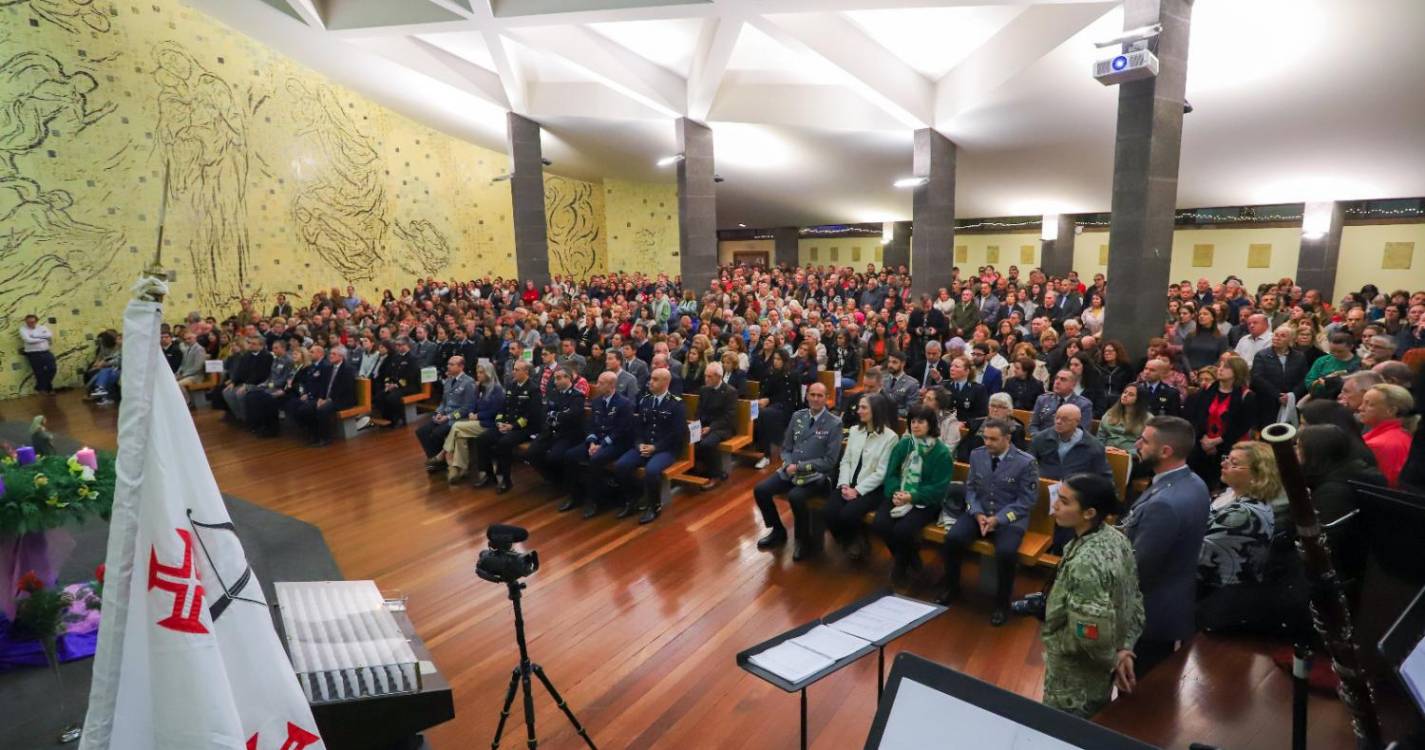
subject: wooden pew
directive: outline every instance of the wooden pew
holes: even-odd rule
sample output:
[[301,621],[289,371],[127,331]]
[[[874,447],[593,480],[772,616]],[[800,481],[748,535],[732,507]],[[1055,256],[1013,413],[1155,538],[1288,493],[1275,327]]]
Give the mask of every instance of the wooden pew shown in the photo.
[[760,397],[760,381],[746,380],[740,394],[743,397],[750,399],[756,399]]
[[402,397],[402,402],[404,406],[404,418],[407,423],[414,421],[418,415],[418,405],[428,401],[432,398],[433,392],[433,383],[423,383],[420,391],[416,393],[407,395]]
[[372,380],[365,378],[357,378],[355,387],[357,399],[356,403],[353,407],[336,412],[339,424],[341,437],[348,440],[360,433],[357,424],[358,418],[370,414],[372,405]]
[[1029,410],[1014,409],[1012,412],[1012,416],[1022,424],[1026,431],[1026,435],[1032,420],[1032,414]]

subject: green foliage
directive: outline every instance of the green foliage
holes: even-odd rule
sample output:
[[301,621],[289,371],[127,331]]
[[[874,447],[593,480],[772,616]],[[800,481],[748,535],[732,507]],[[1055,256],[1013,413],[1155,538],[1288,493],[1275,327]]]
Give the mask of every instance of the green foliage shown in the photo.
[[99,470],[92,473],[69,457],[51,455],[38,457],[34,463],[22,467],[11,457],[0,458],[0,474],[4,483],[4,490],[0,497],[0,535],[17,535],[41,531],[83,521],[93,516],[108,518],[113,502],[115,479],[115,457],[108,453],[99,453]]

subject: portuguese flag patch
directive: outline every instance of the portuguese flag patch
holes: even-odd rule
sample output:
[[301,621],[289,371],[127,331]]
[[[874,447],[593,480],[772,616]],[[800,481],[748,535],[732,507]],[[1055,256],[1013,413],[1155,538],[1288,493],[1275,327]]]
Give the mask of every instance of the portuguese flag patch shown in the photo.
[[1097,641],[1099,637],[1099,630],[1097,625],[1093,623],[1077,622],[1075,625],[1076,636],[1081,639]]

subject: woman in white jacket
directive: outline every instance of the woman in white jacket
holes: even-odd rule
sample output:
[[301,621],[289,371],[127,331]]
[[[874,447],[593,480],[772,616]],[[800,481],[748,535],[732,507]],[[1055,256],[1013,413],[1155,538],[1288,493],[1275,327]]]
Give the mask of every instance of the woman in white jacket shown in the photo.
[[877,509],[883,500],[882,485],[890,453],[898,438],[893,428],[897,418],[895,406],[888,397],[879,392],[861,396],[856,408],[858,424],[851,429],[840,461],[838,478],[823,511],[825,525],[835,539],[844,546],[850,559],[858,560],[865,556],[867,546],[864,530],[864,515]]

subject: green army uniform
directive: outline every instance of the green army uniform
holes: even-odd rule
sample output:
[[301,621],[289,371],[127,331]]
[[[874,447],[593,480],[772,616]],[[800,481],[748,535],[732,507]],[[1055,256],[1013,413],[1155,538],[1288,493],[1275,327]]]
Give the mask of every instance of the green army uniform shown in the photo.
[[1130,650],[1142,633],[1145,616],[1132,545],[1125,535],[1113,527],[1101,526],[1068,543],[1046,603],[1045,620],[1041,633],[1045,657],[1044,704],[1087,719],[1107,704],[1111,698],[1112,676],[1119,650]]

